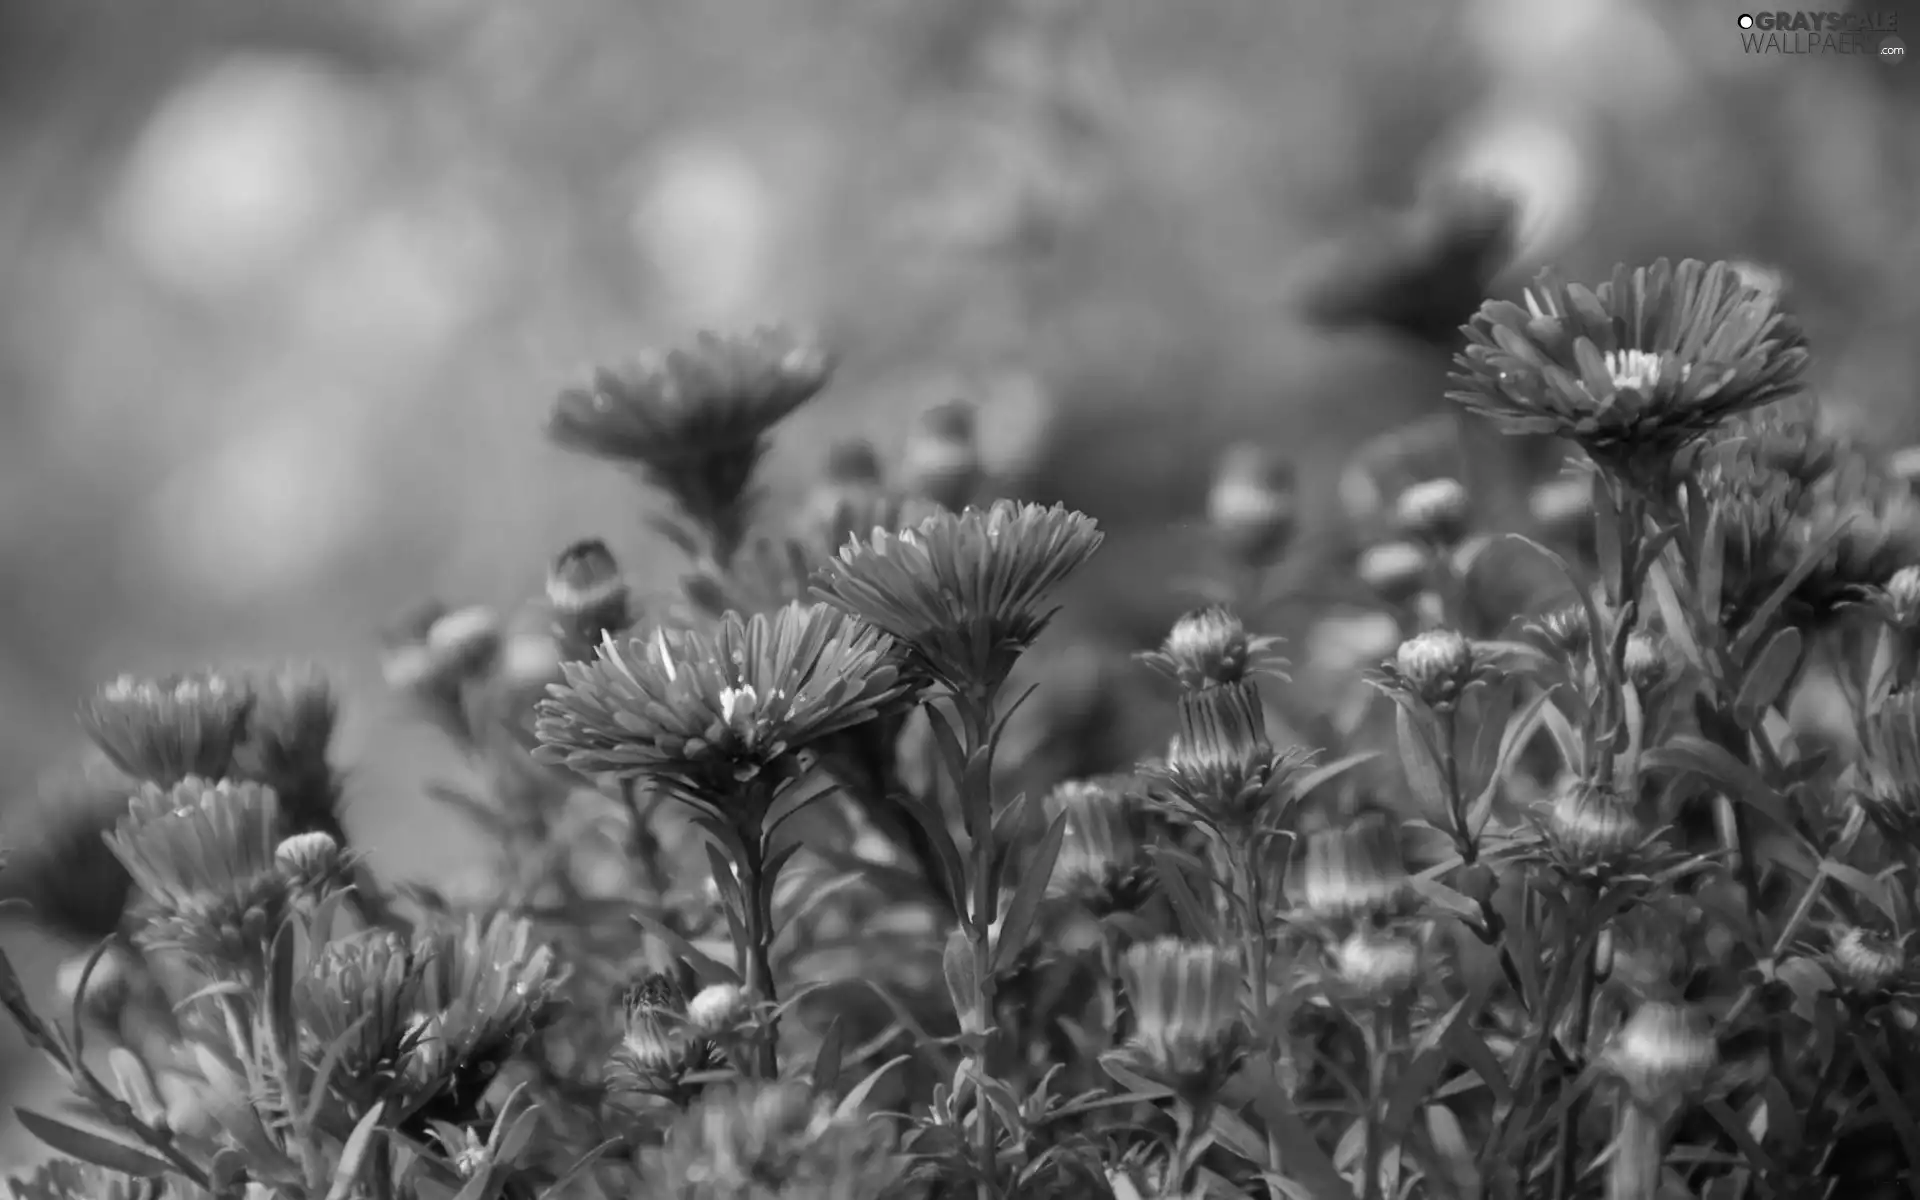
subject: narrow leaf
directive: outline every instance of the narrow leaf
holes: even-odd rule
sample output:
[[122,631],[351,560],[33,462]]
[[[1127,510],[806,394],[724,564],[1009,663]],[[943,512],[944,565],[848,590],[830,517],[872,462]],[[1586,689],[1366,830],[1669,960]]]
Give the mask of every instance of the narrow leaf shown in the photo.
[[372,1106],[357,1122],[345,1142],[325,1200],[347,1200],[354,1192],[361,1172],[374,1143],[386,1106],[384,1102]]
[[[1422,806],[1430,820],[1447,822],[1451,826],[1450,803],[1432,740],[1427,731],[1416,726],[1407,706],[1396,698],[1395,712],[1398,747],[1405,775],[1416,799]],[[1459,834],[1465,831],[1450,831]]]
[[650,914],[636,911],[630,915],[634,921],[663,942],[674,955],[686,961],[703,983],[710,984],[718,983],[741,984],[741,978],[735,970],[695,947],[691,942]]
[[25,1108],[15,1108],[15,1114],[21,1126],[41,1142],[66,1156],[142,1179],[160,1179],[172,1170],[168,1163],[141,1150],[70,1125]]
[[1036,915],[1050,883],[1067,824],[1067,814],[1063,812],[1054,818],[1033,857],[1025,866],[1024,875],[1015,891],[1002,924],[994,951],[992,968],[996,974],[1006,971],[1026,944]]
[[836,1115],[842,1119],[860,1114],[868,1097],[883,1077],[892,1070],[910,1059],[911,1055],[899,1055],[872,1071],[849,1091],[836,1108]]
[[1201,939],[1211,933],[1212,925],[1201,903],[1188,884],[1184,873],[1172,857],[1160,853],[1152,853],[1156,877],[1189,936]]
[[1677,735],[1645,754],[1642,759],[1643,768],[1692,772],[1721,787],[1733,798],[1749,805],[1779,825],[1789,828],[1785,800],[1750,766],[1741,762],[1724,747],[1693,735]]
[[1794,568],[1767,599],[1758,607],[1732,645],[1732,651],[1736,660],[1745,660],[1768,629],[1776,612],[1819,566],[1854,521],[1854,514],[1835,523],[1819,540],[1808,547]]
[[1711,674],[1704,650],[1696,637],[1694,629],[1695,619],[1689,606],[1681,600],[1669,575],[1665,564],[1656,564],[1649,574],[1648,585],[1661,614],[1665,631],[1690,665],[1704,674]]
[[1765,645],[1748,668],[1735,702],[1736,713],[1744,726],[1752,727],[1763,714],[1777,703],[1802,661],[1803,641],[1801,634],[1794,627],[1786,627],[1777,632]]
[[965,867],[948,822],[933,802],[905,790],[893,793],[892,798],[920,828],[933,848],[940,877],[933,881],[951,901],[953,912],[957,914],[965,911]]
[[587,1170],[613,1151],[625,1145],[625,1138],[615,1137],[594,1146],[565,1169],[558,1178],[539,1194],[538,1200],[557,1200],[566,1193],[566,1189]]
[[1353,1200],[1353,1191],[1300,1116],[1272,1071],[1259,1072],[1253,1103],[1268,1134],[1277,1143],[1290,1174],[1308,1188],[1313,1200]]
[[829,1026],[822,1040],[815,1058],[812,1074],[812,1085],[816,1095],[831,1095],[837,1092],[840,1072],[842,1068],[844,1020],[836,1018]]

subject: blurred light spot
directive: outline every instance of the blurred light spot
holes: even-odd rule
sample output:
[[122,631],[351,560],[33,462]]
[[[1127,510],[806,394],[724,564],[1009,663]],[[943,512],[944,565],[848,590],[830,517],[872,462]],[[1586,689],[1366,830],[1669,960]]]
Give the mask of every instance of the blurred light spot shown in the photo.
[[1577,237],[1588,216],[1595,183],[1585,153],[1563,122],[1527,115],[1514,115],[1510,104],[1500,103],[1489,108],[1481,119],[1468,125],[1444,172],[1449,178],[1482,181],[1496,185],[1514,197],[1521,205],[1515,258],[1525,263],[1538,263],[1555,255]]
[[312,60],[284,55],[250,54],[232,57],[184,84],[165,100],[136,143],[110,210],[110,221],[145,267],[173,286],[200,294],[219,294],[253,284],[281,268],[310,244],[320,225],[339,210],[366,169],[383,132],[384,114],[343,76]]
[[235,606],[261,601],[313,583],[333,560],[372,525],[372,489],[362,477],[353,449],[356,442],[322,398],[278,416],[213,447],[207,456],[184,465],[166,480],[146,510],[141,546],[150,567],[186,599]]
[[733,318],[754,307],[765,284],[775,219],[768,186],[742,151],[714,141],[687,142],[666,152],[654,165],[633,217],[633,232],[642,252],[659,273],[674,302],[697,320],[716,321]]

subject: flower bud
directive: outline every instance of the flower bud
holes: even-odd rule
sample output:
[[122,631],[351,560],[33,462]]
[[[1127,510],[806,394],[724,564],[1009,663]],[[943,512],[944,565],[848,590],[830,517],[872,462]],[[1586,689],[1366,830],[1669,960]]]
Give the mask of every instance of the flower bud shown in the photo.
[[1142,660],[1170,675],[1186,690],[1193,691],[1212,686],[1241,683],[1257,672],[1274,670],[1284,661],[1271,652],[1280,639],[1251,636],[1238,616],[1221,605],[1191,612],[1177,620],[1160,650],[1141,655]]
[[1909,631],[1920,631],[1920,566],[1908,566],[1896,572],[1885,585],[1887,620],[1898,628]]
[[1390,1003],[1403,997],[1418,984],[1422,967],[1422,956],[1418,944],[1408,937],[1361,929],[1338,943],[1334,953],[1335,969],[1341,981],[1361,999],[1371,1003]]
[[1718,1050],[1704,1015],[1694,1007],[1661,1002],[1646,1002],[1623,1025],[1606,1055],[1606,1063],[1625,1084],[1636,1101],[1650,1108],[1672,1104],[1703,1085],[1718,1062]]
[[1249,566],[1267,566],[1285,554],[1296,530],[1296,508],[1292,470],[1257,446],[1243,443],[1230,448],[1220,460],[1207,500],[1207,516],[1214,533],[1235,562]]
[[1438,478],[1414,484],[1403,491],[1396,504],[1396,523],[1408,536],[1442,547],[1456,546],[1466,533],[1470,504],[1466,489],[1455,479]]
[[1895,452],[1889,458],[1887,465],[1890,474],[1914,487],[1920,487],[1920,446],[1911,446]]
[[426,643],[429,653],[442,669],[456,676],[467,677],[479,672],[492,663],[501,645],[502,633],[500,622],[492,610],[482,606],[470,606],[449,612],[435,620],[427,630]]
[[882,482],[883,474],[879,457],[872,443],[860,437],[837,442],[829,449],[823,468],[823,475],[829,484],[844,486],[875,486]]
[[1590,528],[1594,515],[1592,481],[1585,474],[1568,474],[1549,480],[1534,487],[1528,497],[1529,513],[1536,525],[1552,537],[1572,537]]
[[1434,564],[1433,556],[1428,550],[1416,543],[1405,541],[1392,541],[1370,547],[1361,554],[1356,564],[1356,574],[1360,581],[1386,603],[1395,605],[1407,603],[1424,588]]
[[1396,654],[1394,666],[1417,698],[1431,708],[1443,711],[1452,707],[1474,678],[1475,656],[1471,641],[1455,630],[1435,630],[1416,635],[1402,642]]
[[1524,632],[1535,643],[1564,662],[1586,653],[1590,648],[1591,632],[1584,606],[1575,601],[1537,616],[1526,624]]
[[333,876],[339,869],[341,857],[340,847],[334,838],[326,832],[314,831],[291,836],[279,842],[275,850],[275,861],[281,871],[296,883],[318,885]]
[[1610,862],[1637,849],[1648,835],[1648,831],[1629,802],[1609,789],[1601,789],[1581,780],[1569,780],[1560,787],[1547,813],[1546,826],[1557,847],[1570,862],[1586,865],[1595,865]]
[[1670,677],[1672,665],[1664,641],[1657,635],[1644,631],[1630,634],[1625,648],[1624,665],[1626,679],[1640,695],[1644,696],[1660,687]]
[[943,972],[951,1001],[963,1033],[971,1035],[984,1034],[988,1027],[987,1015],[979,1002],[980,979],[972,941],[965,930],[957,928],[948,937],[942,958]]
[[751,1004],[745,992],[738,984],[720,983],[705,987],[689,1001],[687,1008],[687,1021],[692,1028],[705,1036],[716,1038],[731,1034],[743,1024],[751,1009]]
[[600,539],[585,539],[566,548],[552,561],[545,590],[554,616],[555,628],[571,657],[587,657],[601,642],[607,633],[625,629],[631,624],[630,591],[609,548]]
[[1850,991],[1863,996],[1875,996],[1887,989],[1904,972],[1907,957],[1903,945],[1891,938],[1865,929],[1851,928],[1836,939],[1828,955],[1828,961],[1836,980]]
[[910,491],[955,512],[964,508],[977,494],[984,473],[975,429],[978,420],[974,404],[957,398],[928,410],[903,450],[902,480]]

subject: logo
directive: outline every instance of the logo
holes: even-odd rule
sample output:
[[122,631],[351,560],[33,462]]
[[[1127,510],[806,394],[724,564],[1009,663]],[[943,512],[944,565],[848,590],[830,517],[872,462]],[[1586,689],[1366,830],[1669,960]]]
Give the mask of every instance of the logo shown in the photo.
[[1828,54],[1871,56],[1886,64],[1904,62],[1907,47],[1898,34],[1898,15],[1893,12],[1840,12],[1795,10],[1740,14],[1737,21],[1744,51],[1749,54],[1785,55]]

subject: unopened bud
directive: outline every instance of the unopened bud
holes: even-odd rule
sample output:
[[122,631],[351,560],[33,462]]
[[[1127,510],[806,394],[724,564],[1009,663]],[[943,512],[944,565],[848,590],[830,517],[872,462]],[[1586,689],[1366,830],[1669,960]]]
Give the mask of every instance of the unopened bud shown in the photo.
[[1407,535],[1444,548],[1457,545],[1466,532],[1470,506],[1466,490],[1456,479],[1438,478],[1415,484],[1402,491],[1396,505],[1396,522]]
[[1452,707],[1474,678],[1475,658],[1472,644],[1465,636],[1454,630],[1435,630],[1419,634],[1401,643],[1395,658],[1395,667],[1419,700],[1433,709],[1444,710]]
[[492,663],[500,647],[502,636],[500,621],[492,610],[483,606],[470,606],[450,612],[436,620],[427,631],[426,643],[429,652],[444,669],[458,677],[465,677],[477,673]]
[[1668,680],[1672,665],[1663,640],[1657,635],[1643,631],[1630,634],[1625,650],[1624,667],[1627,681],[1643,696],[1655,690]]
[[1394,914],[1406,900],[1411,886],[1397,830],[1379,816],[1369,816],[1343,827],[1319,831],[1308,840],[1305,857],[1303,898],[1305,909],[1320,917],[1335,920]]
[[545,589],[558,634],[569,650],[585,651],[577,656],[584,657],[598,647],[607,633],[626,629],[631,622],[629,589],[610,550],[601,539],[585,539],[566,548],[552,561]]
[[1562,851],[1569,859],[1583,863],[1600,864],[1616,859],[1637,849],[1647,837],[1647,829],[1629,802],[1610,789],[1599,788],[1574,778],[1562,785],[1548,811],[1547,827]]
[[1851,928],[1838,938],[1829,952],[1828,959],[1837,981],[1854,993],[1865,996],[1879,995],[1904,973],[1907,957],[1904,947],[1892,938],[1865,929]]
[[983,469],[977,439],[975,406],[968,401],[956,399],[929,409],[903,451],[902,480],[911,491],[950,510],[959,511],[973,499],[982,481]]
[[1252,636],[1236,613],[1220,605],[1188,613],[1175,623],[1160,650],[1140,656],[1176,680],[1187,691],[1244,681],[1253,673],[1276,670],[1284,664],[1271,650],[1279,643],[1277,638]]
[[1355,569],[1359,580],[1388,604],[1403,604],[1419,593],[1425,586],[1434,562],[1431,552],[1417,543],[1405,541],[1393,541],[1370,547],[1360,555]]
[[826,482],[836,485],[874,486],[882,483],[883,475],[880,460],[872,443],[864,439],[855,438],[841,441],[830,448],[825,460],[823,472]]
[[340,848],[336,840],[327,832],[313,831],[291,836],[280,842],[275,850],[275,861],[282,872],[295,881],[318,883],[332,875],[339,865]]
[[1296,525],[1296,506],[1291,468],[1255,445],[1241,444],[1231,447],[1222,458],[1207,498],[1207,516],[1215,535],[1236,563],[1258,566],[1268,565],[1283,556],[1294,536]]
[[1645,1002],[1621,1028],[1606,1057],[1607,1064],[1625,1084],[1638,1103],[1651,1108],[1671,1104],[1703,1085],[1718,1062],[1718,1051],[1704,1015],[1694,1007],[1660,1002]]
[[717,1038],[731,1033],[738,1029],[750,1011],[750,1001],[742,988],[737,984],[721,983],[705,987],[688,1002],[687,1019],[690,1026],[703,1035]]
[[1887,617],[1890,623],[1903,630],[1920,631],[1920,566],[1908,566],[1896,572],[1886,583]]

